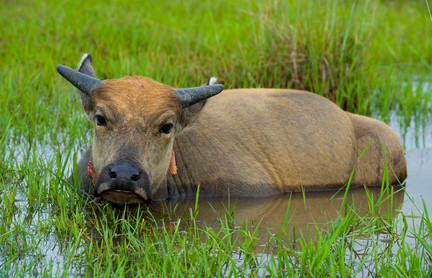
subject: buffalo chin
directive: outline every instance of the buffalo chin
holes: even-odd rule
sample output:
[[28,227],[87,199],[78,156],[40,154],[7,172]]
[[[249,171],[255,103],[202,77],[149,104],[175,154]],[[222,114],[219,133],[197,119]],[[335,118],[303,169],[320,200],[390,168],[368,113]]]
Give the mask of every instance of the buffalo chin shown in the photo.
[[111,204],[117,206],[134,205],[143,204],[147,202],[148,200],[143,198],[139,195],[131,191],[110,190],[106,190],[100,194],[100,196]]

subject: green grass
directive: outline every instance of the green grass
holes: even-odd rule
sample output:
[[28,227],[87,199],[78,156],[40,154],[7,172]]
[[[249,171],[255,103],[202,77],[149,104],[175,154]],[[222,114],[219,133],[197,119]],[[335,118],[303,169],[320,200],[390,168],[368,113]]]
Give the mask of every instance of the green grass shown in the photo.
[[[363,114],[373,114],[387,120],[393,110],[409,125],[412,117],[421,122],[430,116],[432,95],[421,89],[421,84],[428,84],[432,59],[432,23],[425,1],[196,1],[102,1],[23,1],[0,1],[0,162],[0,276],[145,276],[260,276],[264,275],[293,277],[352,276],[432,276],[431,217],[426,208],[419,208],[419,219],[394,213],[394,206],[383,214],[377,213],[387,195],[371,197],[368,208],[360,211],[347,202],[333,220],[303,234],[292,218],[296,211],[289,209],[279,221],[288,228],[262,236],[258,223],[237,223],[233,218],[237,211],[231,206],[215,227],[198,222],[200,213],[192,210],[179,221],[174,212],[150,213],[145,210],[119,211],[103,203],[89,203],[80,197],[78,190],[65,183],[73,163],[91,140],[91,127],[81,110],[76,90],[56,73],[55,66],[60,63],[74,68],[84,51],[92,54],[97,75],[101,78],[115,78],[127,75],[143,75],[176,87],[200,86],[210,75],[217,75],[227,88],[268,87],[306,89],[328,97],[347,110]],[[258,237],[263,237],[267,244],[258,248]],[[360,244],[365,252],[362,256],[355,250]]]

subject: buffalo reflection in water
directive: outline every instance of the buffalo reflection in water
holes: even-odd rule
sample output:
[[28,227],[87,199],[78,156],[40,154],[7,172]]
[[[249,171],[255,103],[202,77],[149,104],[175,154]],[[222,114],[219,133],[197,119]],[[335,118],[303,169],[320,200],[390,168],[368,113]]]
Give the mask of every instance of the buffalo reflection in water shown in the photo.
[[[343,190],[339,192],[319,192],[295,193],[263,198],[217,199],[200,199],[197,205],[198,211],[195,222],[199,225],[207,225],[217,230],[221,228],[221,219],[233,217],[234,222],[241,227],[246,221],[254,230],[258,225],[258,245],[267,244],[269,233],[277,234],[283,223],[287,234],[292,234],[295,228],[295,236],[302,234],[305,238],[313,239],[317,229],[324,229],[340,216],[345,216],[345,204],[353,207],[355,212],[360,216],[371,215],[370,204],[374,204],[374,215],[384,216],[389,215],[395,217],[404,200],[404,191],[402,186],[390,186],[382,195],[380,187],[374,187],[350,189],[347,193]],[[175,213],[169,217],[175,221],[183,219],[182,223],[187,223],[193,213],[195,206],[195,199],[188,199],[184,200],[157,202],[150,205],[154,217],[158,217],[160,212],[169,211]],[[343,198],[346,193],[345,203]]]

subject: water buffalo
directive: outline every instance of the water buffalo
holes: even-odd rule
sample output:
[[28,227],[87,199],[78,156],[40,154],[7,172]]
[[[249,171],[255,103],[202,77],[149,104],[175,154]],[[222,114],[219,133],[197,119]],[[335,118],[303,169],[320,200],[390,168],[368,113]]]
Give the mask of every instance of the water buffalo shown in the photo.
[[398,184],[406,178],[407,174],[404,150],[397,136],[391,128],[378,120],[345,112],[326,98],[304,91],[284,89],[231,89],[219,94],[223,89],[222,85],[207,84],[200,87],[181,89],[175,89],[144,77],[137,76],[103,80],[96,79],[90,55],[84,54],[77,71],[61,65],[56,68],[62,76],[78,88],[84,110],[93,124],[93,141],[78,163],[78,178],[83,191],[117,205],[139,204],[146,201],[193,196],[199,187],[200,196],[213,196],[260,197],[288,192],[333,190],[346,186],[355,167],[351,187],[381,185],[382,178],[387,174],[391,184]]

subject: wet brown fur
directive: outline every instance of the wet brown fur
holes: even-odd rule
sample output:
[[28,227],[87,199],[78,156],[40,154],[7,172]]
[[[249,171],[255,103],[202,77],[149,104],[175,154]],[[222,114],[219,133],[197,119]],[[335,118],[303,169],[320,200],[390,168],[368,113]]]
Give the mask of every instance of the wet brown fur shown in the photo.
[[[354,166],[356,167],[351,186],[356,187],[364,185],[379,186],[384,173],[385,161],[389,163],[389,180],[391,184],[399,184],[392,171],[393,169],[401,182],[407,177],[406,164],[403,149],[398,138],[392,129],[383,123],[374,119],[344,112],[329,100],[311,93],[288,90],[264,89],[241,89],[225,91],[210,99],[201,112],[197,122],[193,128],[177,137],[175,147],[178,159],[179,175],[169,178],[172,190],[169,195],[191,195],[196,189],[196,185],[200,184],[200,192],[212,195],[226,195],[229,191],[232,195],[249,196],[261,196],[289,192],[327,190],[337,189],[347,184]],[[369,143],[369,145],[356,165],[357,159]],[[385,148],[386,159],[381,144],[381,140]]]
[[[310,191],[339,189],[347,184],[354,166],[355,170],[351,186],[379,186],[384,175],[385,163],[388,163],[389,184],[397,184],[407,176],[404,152],[398,137],[390,127],[377,120],[345,112],[329,100],[312,93],[282,89],[248,89],[226,90],[208,100],[182,110],[173,88],[142,77],[126,77],[115,80],[104,80],[92,93],[92,101],[83,99],[87,107],[86,111],[95,125],[93,143],[80,162],[80,179],[84,191],[91,192],[91,180],[85,170],[88,162],[93,163],[97,175],[108,164],[124,159],[132,161],[148,173],[153,199],[175,198],[194,195],[200,185],[200,194],[208,196],[265,196],[303,190]],[[168,170],[172,149],[176,152],[178,175],[172,176]],[[171,134],[158,134],[159,127],[167,122],[175,124]],[[96,126],[95,114],[105,116],[107,127]],[[369,145],[359,160],[360,153]]]

